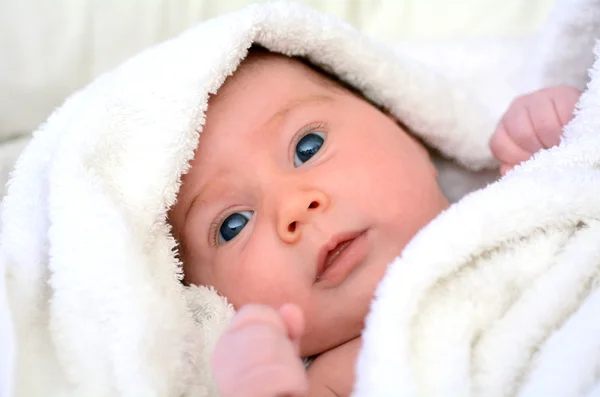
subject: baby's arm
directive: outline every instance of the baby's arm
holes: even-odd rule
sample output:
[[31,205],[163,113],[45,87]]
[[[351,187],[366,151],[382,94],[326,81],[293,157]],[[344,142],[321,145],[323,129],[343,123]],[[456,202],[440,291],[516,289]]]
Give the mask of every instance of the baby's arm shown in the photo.
[[573,111],[581,93],[575,88],[567,86],[556,86],[542,89],[515,99],[503,117],[490,141],[490,147],[494,155],[501,163],[501,171],[503,175],[510,169],[529,158],[538,151],[552,147],[559,143],[562,129],[573,117]]

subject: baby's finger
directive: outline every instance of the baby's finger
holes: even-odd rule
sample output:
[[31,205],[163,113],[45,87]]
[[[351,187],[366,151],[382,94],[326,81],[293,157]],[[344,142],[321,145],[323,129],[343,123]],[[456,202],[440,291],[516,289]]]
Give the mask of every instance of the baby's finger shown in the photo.
[[[216,385],[221,395],[229,397],[246,396],[267,396],[284,395],[303,396],[307,388],[305,371],[301,360],[288,334],[287,325],[279,312],[267,306],[255,305],[248,305],[239,310],[228,329],[219,339],[211,358],[211,366]],[[298,326],[295,316],[295,307],[291,306],[293,334],[303,325]]]
[[534,125],[532,121],[532,113],[530,108],[531,104],[529,103],[522,103],[517,108],[517,103],[515,103],[515,107],[509,110],[502,120],[502,124],[505,130],[514,143],[529,153],[528,158],[531,154],[535,153],[543,148],[543,144],[539,140],[536,134]]
[[258,365],[245,371],[229,384],[222,387],[222,394],[229,396],[250,396],[254,397],[271,396],[300,397],[306,396],[308,391],[308,382],[306,373],[303,365],[300,359],[292,360],[284,360],[280,362],[274,362],[269,365]]
[[230,373],[219,378],[219,374],[215,373],[219,395],[226,397],[255,397],[272,396],[303,397],[307,395],[308,389],[308,382],[305,370],[300,359],[290,360],[275,361],[268,363],[256,363],[254,366],[250,367],[239,373]]
[[537,96],[537,99],[530,104],[529,113],[535,135],[537,139],[541,144],[543,149],[551,148],[559,143],[563,125],[561,122],[552,97],[546,96]]
[[582,93],[577,88],[566,86],[562,86],[557,88],[561,90],[561,95],[557,95],[553,96],[552,100],[555,107],[556,113],[560,121],[563,126],[569,123],[573,119],[574,115],[574,109]]
[[299,347],[299,342],[304,332],[304,319],[303,314],[301,310],[297,305],[291,304],[284,304],[279,310],[282,319],[287,329],[288,336],[297,348]]
[[503,164],[500,168],[500,173],[503,177],[509,171],[513,168],[514,168],[514,165],[510,165]]
[[502,123],[501,123],[490,141],[490,148],[493,154],[501,163],[509,165],[516,165],[523,161],[527,160],[531,154],[526,151],[515,143],[507,133]]
[[287,332],[286,326],[282,320],[280,315],[277,311],[266,305],[251,304],[242,307],[236,314],[232,320],[228,330],[231,332],[236,332],[241,329],[250,326],[263,326],[268,327],[283,333]]

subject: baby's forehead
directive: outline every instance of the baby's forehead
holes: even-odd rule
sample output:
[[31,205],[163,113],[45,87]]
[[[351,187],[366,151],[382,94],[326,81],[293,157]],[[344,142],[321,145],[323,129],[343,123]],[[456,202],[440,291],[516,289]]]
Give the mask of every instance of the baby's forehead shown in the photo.
[[[243,61],[234,74],[226,80],[215,96],[210,99],[195,158],[191,165],[193,169],[200,167],[195,173],[202,174],[203,184],[212,185],[226,178],[221,178],[220,170],[241,162],[231,154],[236,153],[240,156],[245,156],[254,141],[261,140],[260,144],[268,145],[274,140],[278,139],[278,127],[272,128],[276,123],[286,124],[287,120],[301,118],[305,109],[314,108],[325,109],[338,96],[346,91],[301,59],[265,52],[252,53]],[[271,66],[281,68],[292,68],[292,72],[272,73]],[[290,84],[276,79],[281,77],[291,80]],[[309,80],[314,84],[306,84],[304,80]],[[283,90],[279,89],[282,85],[287,87]]]
[[321,113],[338,98],[350,96],[358,97],[352,88],[348,88],[339,81],[303,59],[274,53],[258,47],[250,50],[248,55],[241,63],[233,75],[227,78],[219,90],[209,101],[205,123],[200,139],[197,156],[208,156],[200,162],[205,166],[213,167],[213,163],[221,165],[227,161],[223,158],[232,155],[231,146],[236,146],[240,156],[247,152],[240,146],[254,139],[263,139],[266,145],[270,140],[277,139],[276,128],[268,128],[274,125],[269,123],[286,120],[286,116],[292,114],[289,119],[302,118],[303,110],[319,108]]

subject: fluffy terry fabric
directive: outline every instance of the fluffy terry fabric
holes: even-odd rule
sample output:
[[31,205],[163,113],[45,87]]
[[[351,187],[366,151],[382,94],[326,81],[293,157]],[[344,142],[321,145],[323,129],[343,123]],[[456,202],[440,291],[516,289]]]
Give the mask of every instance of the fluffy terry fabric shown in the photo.
[[577,106],[576,117],[565,129],[561,146],[539,154],[498,182],[463,198],[419,233],[390,267],[376,294],[363,336],[364,344],[358,362],[354,396],[599,396],[600,389],[600,201],[600,43],[591,54],[576,53],[598,33],[600,2],[575,2],[566,19],[562,14],[562,32],[573,36],[557,35],[557,50],[565,50],[564,58],[554,53],[542,79],[558,82],[557,70],[565,71],[562,81],[581,85],[586,75],[573,73],[595,55],[597,59],[589,74],[590,81]]
[[377,291],[364,334],[364,346],[359,359],[356,396],[593,396],[600,392],[600,287],[600,135],[600,60],[591,71],[592,80],[580,101],[577,117],[565,129],[561,146],[539,154],[500,182],[465,197],[418,234],[389,269]]
[[[253,6],[202,24],[175,39],[148,50],[76,93],[38,130],[17,163],[1,210],[0,267],[4,273],[13,331],[1,334],[13,360],[3,357],[5,388],[16,396],[215,396],[206,358],[234,310],[210,288],[184,287],[166,217],[201,134],[208,98],[236,68],[253,42],[283,54],[303,56],[347,81],[405,123],[428,144],[463,168],[475,171],[494,165],[487,143],[497,117],[461,84],[366,38],[344,24],[297,5],[274,3]],[[443,395],[513,393],[516,385],[531,387],[566,388],[572,383],[543,375],[574,361],[592,369],[595,340],[577,335],[593,330],[577,327],[593,308],[592,299],[580,304],[586,292],[592,298],[595,251],[594,197],[599,183],[593,172],[598,143],[591,131],[597,119],[593,84],[562,148],[543,154],[499,183],[461,201],[418,236],[384,279],[368,323],[365,349],[359,362],[358,393],[366,396],[417,395],[442,390]],[[578,342],[576,351],[544,349],[543,343],[566,346],[558,332],[550,338],[551,324],[574,328],[566,337]],[[535,351],[536,362],[525,361]]]

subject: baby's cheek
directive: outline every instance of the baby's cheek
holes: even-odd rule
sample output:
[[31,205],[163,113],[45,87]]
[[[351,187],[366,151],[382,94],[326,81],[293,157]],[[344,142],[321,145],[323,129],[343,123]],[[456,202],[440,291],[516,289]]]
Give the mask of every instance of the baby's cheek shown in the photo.
[[[301,278],[295,274],[294,269],[296,265],[272,255],[253,256],[248,254],[237,258],[231,258],[229,263],[222,266],[215,286],[219,292],[226,296],[232,305],[236,308],[253,303],[265,304],[274,308],[278,308],[285,303],[295,303],[301,305],[306,295],[306,291],[301,282]],[[268,249],[263,252],[270,252]]]
[[179,252],[179,258],[182,262],[185,283],[193,285],[211,285],[210,269],[206,260],[200,254],[200,250],[192,240],[189,244],[186,238],[186,243],[181,245]]

